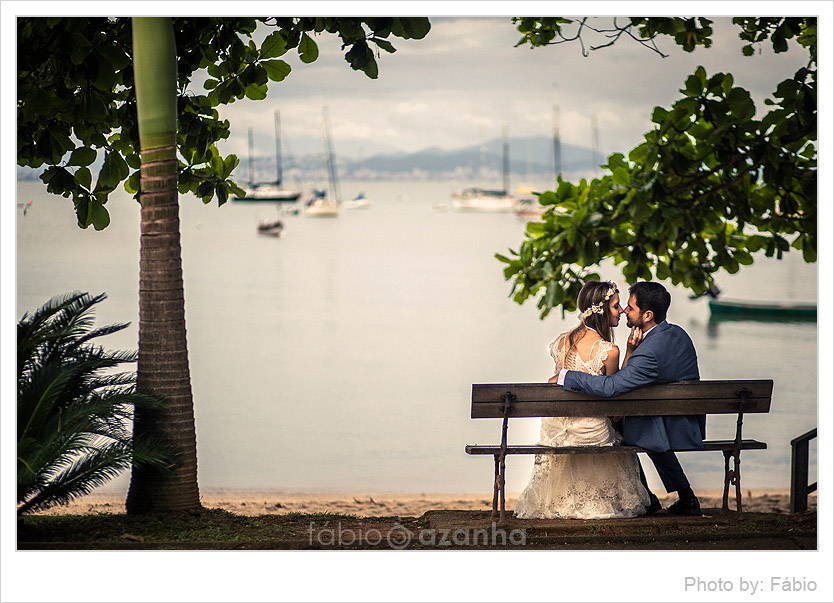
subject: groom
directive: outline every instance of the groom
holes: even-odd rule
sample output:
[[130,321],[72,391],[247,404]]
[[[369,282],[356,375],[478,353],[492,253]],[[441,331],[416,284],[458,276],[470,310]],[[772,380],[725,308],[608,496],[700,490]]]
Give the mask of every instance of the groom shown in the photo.
[[[606,397],[614,397],[650,384],[699,379],[697,356],[691,339],[681,327],[666,322],[666,314],[672,297],[661,284],[654,282],[639,282],[630,287],[628,304],[624,311],[627,317],[627,326],[643,330],[643,340],[633,352],[622,369],[611,376],[596,376],[581,372],[562,369],[556,382],[566,389]],[[683,416],[624,417],[622,428],[625,443],[647,449],[667,492],[677,491],[678,499],[666,509],[669,513],[679,515],[700,515],[700,505],[672,448],[702,448],[705,435],[705,415],[688,415]],[[650,492],[651,505],[646,509],[649,514],[656,512],[662,507],[656,496]],[[641,467],[641,479],[648,489]]]

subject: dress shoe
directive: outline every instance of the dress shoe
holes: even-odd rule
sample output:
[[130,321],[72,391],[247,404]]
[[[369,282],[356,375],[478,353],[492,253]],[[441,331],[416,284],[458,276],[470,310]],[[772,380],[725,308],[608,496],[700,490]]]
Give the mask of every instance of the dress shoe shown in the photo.
[[658,512],[662,509],[662,505],[657,497],[653,494],[649,492],[650,500],[650,504],[647,506],[645,506],[646,511],[646,515],[652,515]]
[[692,516],[701,514],[700,504],[697,497],[688,498],[679,498],[667,508],[667,513],[675,515],[687,515]]

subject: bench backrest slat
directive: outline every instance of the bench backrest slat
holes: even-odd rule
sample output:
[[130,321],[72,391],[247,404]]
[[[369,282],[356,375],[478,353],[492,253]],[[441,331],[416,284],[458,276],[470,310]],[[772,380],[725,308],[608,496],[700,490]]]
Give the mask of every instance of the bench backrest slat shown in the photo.
[[648,386],[614,398],[605,399],[587,394],[568,391],[557,385],[544,383],[476,384],[472,385],[472,418],[502,418],[503,414],[501,395],[509,392],[516,396],[509,417],[584,416],[641,416],[738,413],[738,392],[744,388],[751,392],[744,413],[769,413],[773,386],[773,380],[710,380],[705,381],[685,381]]

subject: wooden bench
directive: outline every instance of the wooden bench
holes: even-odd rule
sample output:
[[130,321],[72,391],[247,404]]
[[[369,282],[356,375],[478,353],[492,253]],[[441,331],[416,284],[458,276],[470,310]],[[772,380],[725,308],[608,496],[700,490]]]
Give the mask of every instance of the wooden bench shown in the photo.
[[741,515],[741,499],[740,452],[744,450],[767,449],[767,443],[742,438],[742,423],[744,413],[769,413],[773,384],[773,380],[707,380],[703,381],[684,381],[648,386],[614,398],[601,398],[587,394],[568,391],[557,385],[544,383],[514,384],[473,384],[471,418],[503,418],[501,445],[466,445],[465,450],[470,455],[493,455],[495,463],[495,474],[493,504],[493,519],[500,514],[500,522],[505,522],[505,456],[511,454],[568,454],[650,452],[637,446],[552,447],[540,445],[507,445],[508,420],[512,417],[593,416],[642,416],[712,414],[737,414],[736,439],[705,441],[703,449],[678,450],[674,452],[722,451],[725,459],[723,510],[727,513],[730,484],[735,485],[737,514]]

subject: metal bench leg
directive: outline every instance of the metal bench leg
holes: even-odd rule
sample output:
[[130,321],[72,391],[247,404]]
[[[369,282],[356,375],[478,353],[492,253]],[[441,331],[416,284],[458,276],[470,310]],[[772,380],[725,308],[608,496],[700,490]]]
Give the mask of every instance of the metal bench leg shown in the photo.
[[501,396],[503,416],[501,448],[500,453],[496,455],[497,461],[497,469],[496,488],[498,492],[500,505],[499,525],[504,525],[506,521],[505,504],[505,475],[506,469],[505,464],[505,460],[507,448],[507,440],[508,420],[511,409],[516,398],[512,392],[507,392]]
[[737,449],[734,454],[734,463],[733,480],[735,484],[737,513],[739,518],[742,516],[742,498],[740,481],[741,483],[740,466],[740,451]]
[[816,428],[791,441],[792,452],[791,457],[791,472],[790,513],[798,513],[808,509],[808,494],[817,490],[817,483],[808,485],[809,471],[809,444],[810,440],[817,437],[817,430]]
[[495,466],[494,475],[494,492],[492,506],[492,519],[495,520],[498,516],[498,508],[499,490],[501,489],[500,476],[500,468],[499,455],[495,454],[494,457]]
[[727,501],[729,484],[731,482],[735,484],[737,516],[741,519],[742,511],[742,507],[740,465],[740,456],[742,441],[742,435],[743,415],[751,393],[747,388],[743,388],[735,393],[739,397],[738,408],[737,427],[733,450],[731,452],[733,459],[733,468],[731,472],[727,470],[729,463],[729,452],[725,450],[725,471],[728,471],[725,480],[724,510],[728,511]]
[[722,512],[727,513],[729,512],[728,500],[730,483],[732,478],[732,472],[730,468],[730,457],[733,451],[724,450],[723,452],[725,461],[724,466],[724,486],[723,497]]
[[499,495],[500,497],[500,510],[499,525],[504,525],[506,522],[505,499],[505,474],[506,470],[505,463],[505,455],[501,454],[499,463],[500,467],[499,479],[500,487]]
[[[736,511],[740,519],[742,512],[742,499],[740,481],[740,452],[737,450],[723,450],[725,461],[725,472],[724,487],[722,503],[722,512],[729,513],[729,490],[731,484],[735,486]],[[730,461],[731,457],[733,461],[733,468],[730,467]]]

